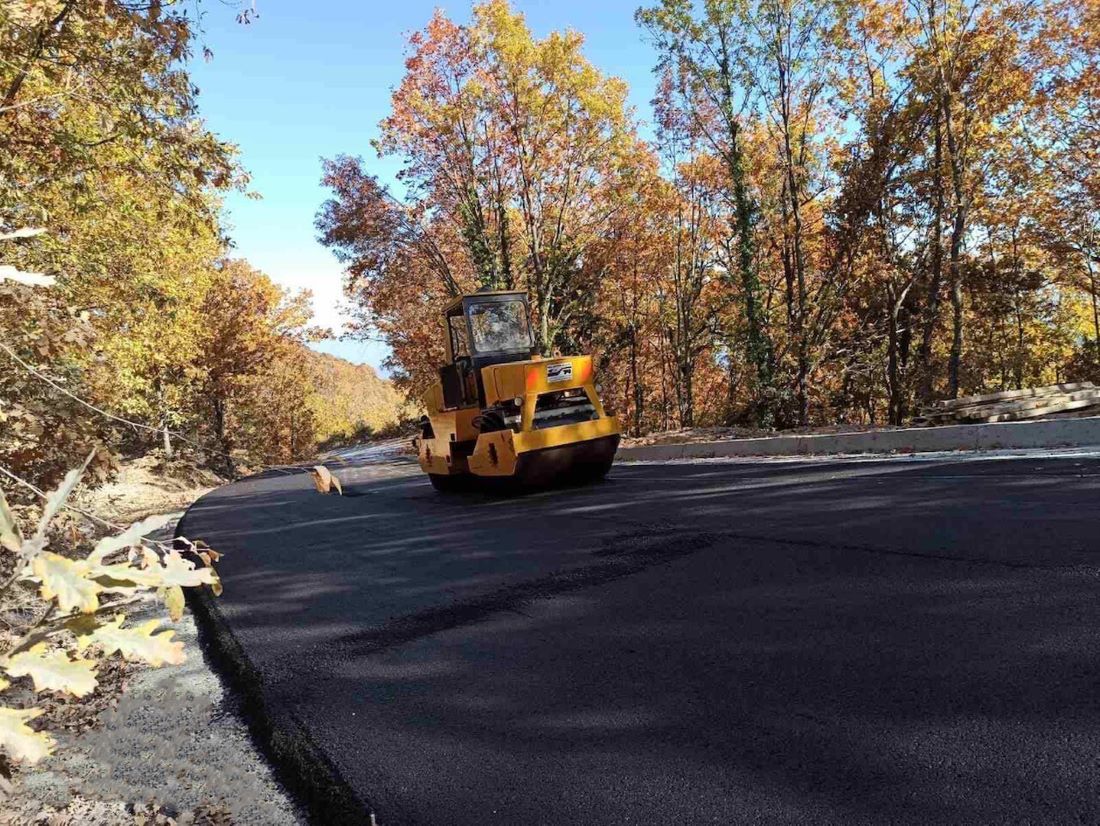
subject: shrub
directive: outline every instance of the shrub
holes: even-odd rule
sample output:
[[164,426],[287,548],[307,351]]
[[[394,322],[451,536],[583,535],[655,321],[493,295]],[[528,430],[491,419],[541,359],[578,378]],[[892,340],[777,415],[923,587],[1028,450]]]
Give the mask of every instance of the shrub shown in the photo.
[[[0,546],[14,557],[14,569],[0,585],[0,600],[9,597],[13,589],[33,586],[44,605],[21,629],[22,634],[0,653],[0,696],[15,679],[30,679],[35,693],[55,692],[83,699],[95,689],[97,664],[104,658],[116,655],[156,667],[184,662],[183,643],[172,640],[173,630],[157,631],[162,621],[156,618],[140,625],[129,624],[119,608],[155,591],[174,622],[182,615],[184,604],[183,588],[208,585],[220,594],[220,583],[212,564],[220,555],[203,545],[182,540],[184,547],[206,563],[200,568],[172,545],[142,538],[165,524],[175,515],[154,516],[100,539],[86,557],[73,558],[48,550],[50,527],[94,457],[90,456],[81,468],[69,472],[57,489],[45,497],[45,504],[32,536],[24,537],[5,499],[0,491]],[[34,764],[55,748],[54,738],[27,725],[43,711],[39,707],[19,708],[4,706],[0,697],[0,748],[12,760]]]

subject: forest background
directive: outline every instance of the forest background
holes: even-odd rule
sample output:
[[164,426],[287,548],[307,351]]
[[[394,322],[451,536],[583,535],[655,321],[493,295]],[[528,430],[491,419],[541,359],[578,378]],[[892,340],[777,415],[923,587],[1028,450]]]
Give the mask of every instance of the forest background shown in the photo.
[[[319,446],[369,437],[411,415],[399,392],[370,368],[315,352],[308,345],[332,333],[312,324],[309,293],[289,293],[234,253],[222,207],[228,192],[252,193],[237,148],[205,129],[189,69],[206,51],[199,22],[204,14],[238,14],[240,24],[250,23],[252,8],[105,0],[13,0],[0,7],[0,466],[45,489],[97,448],[91,473],[105,479],[120,459],[155,451],[179,453],[228,475],[255,467],[295,461],[314,455]],[[27,491],[12,487],[8,496],[21,501]]]
[[[527,289],[542,352],[594,352],[605,399],[631,433],[718,424],[776,428],[838,423],[903,424],[929,399],[1061,381],[1100,380],[1100,100],[1100,4],[1096,1],[663,0],[622,21],[652,46],[658,88],[644,133],[621,79],[586,59],[582,33],[564,29],[538,38],[506,0],[477,3],[465,24],[439,13],[408,38],[406,68],[376,142],[325,161],[322,175],[331,197],[318,212],[317,232],[347,267],[345,287],[356,317],[349,334],[382,338],[389,346],[392,387],[364,368],[313,353],[308,297],[286,293],[231,251],[220,209],[226,193],[249,188],[234,147],[204,129],[187,66],[204,49],[193,5],[79,0],[19,0],[0,6],[0,236],[0,337],[8,363],[0,378],[0,462],[46,484],[95,443],[108,455],[140,452],[162,443],[165,429],[229,467],[303,459],[324,442],[372,432],[405,416],[442,358],[438,310],[455,293],[485,287]],[[401,165],[397,188],[385,184],[371,166],[378,158]],[[139,426],[93,415],[73,397]],[[57,277],[48,289],[17,272]]]
[[653,139],[643,139],[623,82],[585,59],[582,33],[566,30],[537,39],[507,1],[476,4],[469,24],[457,24],[441,12],[409,39],[406,71],[373,148],[381,159],[400,162],[403,192],[394,192],[372,173],[372,161],[344,155],[326,163],[325,181],[333,193],[317,221],[323,237],[345,263],[362,330],[379,329],[393,349],[390,365],[400,387],[416,392],[432,381],[442,348],[435,327],[438,308],[454,293],[483,287],[527,289],[532,299],[542,352],[596,352],[607,401],[633,433],[697,425],[788,427],[836,423],[903,424],[923,401],[966,393],[1097,378],[1100,319],[1097,308],[1100,5],[1093,0],[805,0],[664,0],[636,12],[639,34],[653,46],[658,85],[652,108]]

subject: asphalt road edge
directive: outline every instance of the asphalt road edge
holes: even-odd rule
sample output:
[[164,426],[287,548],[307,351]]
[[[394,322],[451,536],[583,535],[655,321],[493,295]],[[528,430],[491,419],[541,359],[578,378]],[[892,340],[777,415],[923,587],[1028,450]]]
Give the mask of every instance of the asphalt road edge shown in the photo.
[[[238,701],[238,710],[256,745],[272,767],[277,778],[314,823],[338,826],[359,826],[373,822],[372,807],[355,792],[332,761],[322,752],[302,725],[290,714],[277,711],[265,696],[263,679],[259,671],[248,658],[217,606],[217,599],[208,585],[186,589],[187,601],[195,618],[200,645],[209,664]],[[177,526],[175,537],[186,536],[187,509]]]
[[617,456],[622,461],[663,461],[700,458],[874,454],[902,454],[953,451],[976,452],[998,450],[1069,448],[1100,446],[1100,417],[918,427],[833,434],[785,435],[691,443],[671,443],[620,447]]

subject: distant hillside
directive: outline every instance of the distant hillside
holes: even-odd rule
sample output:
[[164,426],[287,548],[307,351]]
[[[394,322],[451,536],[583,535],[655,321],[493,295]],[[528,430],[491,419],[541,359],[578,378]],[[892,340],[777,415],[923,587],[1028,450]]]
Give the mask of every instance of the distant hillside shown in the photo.
[[408,418],[415,414],[415,407],[406,403],[403,395],[388,381],[382,378],[368,365],[357,365],[331,355],[310,351],[310,366],[315,392],[313,405],[317,423],[317,438],[320,443],[342,441],[356,435],[367,436],[397,424],[399,420]]

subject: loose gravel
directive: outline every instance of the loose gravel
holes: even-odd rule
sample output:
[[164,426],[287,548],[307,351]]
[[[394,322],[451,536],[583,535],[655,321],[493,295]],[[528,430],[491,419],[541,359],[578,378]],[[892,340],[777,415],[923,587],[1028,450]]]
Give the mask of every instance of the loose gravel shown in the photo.
[[[100,715],[101,726],[77,735],[57,734],[58,748],[54,755],[21,775],[10,798],[0,801],[0,824],[79,824],[83,826],[111,826],[134,823],[133,806],[158,808],[181,824],[196,822],[195,812],[214,810],[227,815],[236,826],[295,826],[307,820],[283,789],[253,743],[232,697],[205,661],[193,616],[189,613],[171,627],[185,644],[187,660],[183,665],[140,670],[131,677],[116,706]],[[151,604],[143,611],[134,611],[129,618],[136,622],[164,616],[163,605]]]

